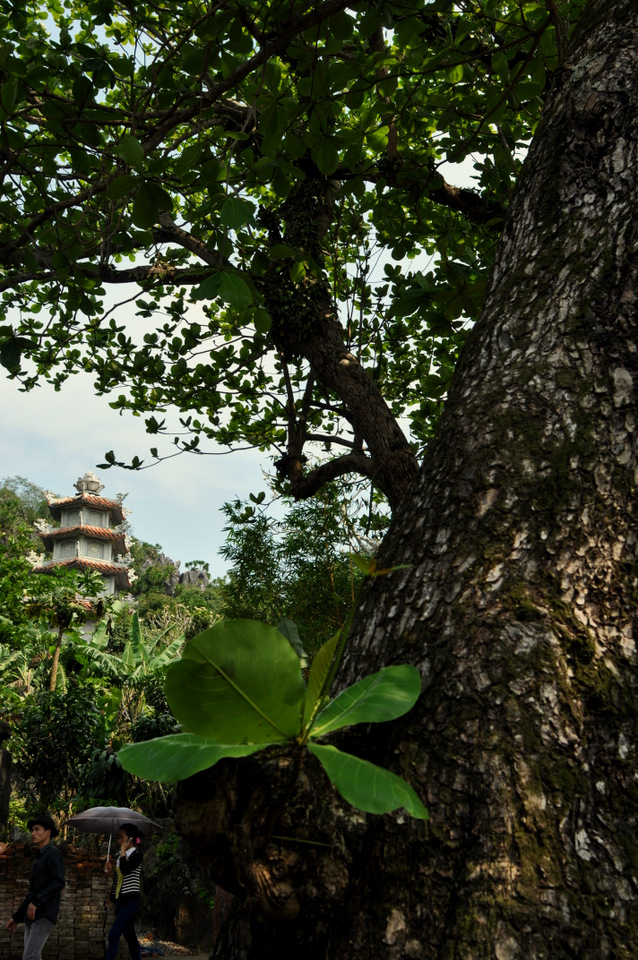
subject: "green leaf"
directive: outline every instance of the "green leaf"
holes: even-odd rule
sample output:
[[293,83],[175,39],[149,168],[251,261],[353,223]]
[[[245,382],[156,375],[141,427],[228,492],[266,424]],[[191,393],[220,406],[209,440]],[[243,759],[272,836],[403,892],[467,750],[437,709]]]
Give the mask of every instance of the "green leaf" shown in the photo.
[[315,60],[314,69],[312,73],[311,87],[313,99],[319,99],[325,97],[330,93],[330,88],[328,64],[323,60]]
[[385,722],[402,716],[413,707],[420,694],[420,674],[415,668],[407,664],[385,667],[376,673],[366,677],[346,689],[329,704],[318,716],[312,731],[313,738],[344,727],[364,722]]
[[81,110],[87,101],[93,98],[94,89],[91,81],[86,75],[82,75],[73,82],[72,95],[74,101]]
[[21,361],[21,349],[17,339],[12,339],[0,346],[0,364],[10,371],[19,369]]
[[291,280],[296,283],[303,281],[306,275],[306,268],[305,264],[301,261],[296,261],[291,267],[289,272]]
[[248,223],[253,220],[255,207],[253,203],[235,197],[231,197],[225,201],[220,210],[220,221],[222,225],[235,230]]
[[268,249],[268,254],[271,259],[284,259],[291,258],[295,255],[296,251],[294,248],[284,244],[275,244]]
[[215,298],[219,292],[221,280],[221,275],[218,273],[210,276],[194,289],[191,296],[193,300],[211,300]]
[[117,201],[130,194],[136,187],[142,183],[139,176],[134,174],[127,174],[114,179],[109,186],[106,192],[109,199]]
[[335,653],[341,635],[338,631],[333,637],[324,644],[314,657],[310,669],[303,713],[303,727],[305,731],[320,701],[326,694],[326,685]]
[[172,782],[184,779],[213,766],[221,759],[245,757],[265,748],[269,744],[219,744],[212,740],[187,733],[181,733],[158,738],[143,742],[125,745],[119,750],[117,756],[124,769],[143,779],[164,782]]
[[261,743],[295,739],[300,733],[302,704],[305,693],[305,687],[297,655],[286,638],[275,628],[250,620],[231,620],[218,623],[189,642],[181,660],[168,668],[165,687],[166,695],[174,715],[192,733],[213,738],[220,743]]
[[336,170],[339,164],[339,156],[337,148],[331,140],[324,138],[311,149],[311,156],[322,174],[328,176],[332,175]]
[[171,195],[162,187],[150,180],[147,185],[153,199],[153,201],[158,210],[171,211],[173,206],[173,201]]
[[272,321],[269,312],[263,308],[256,308],[253,313],[253,323],[258,334],[265,335],[270,330]]
[[290,643],[299,658],[300,665],[303,669],[307,664],[306,654],[300,637],[298,628],[295,622],[288,618],[283,618],[277,625],[277,629]]
[[345,41],[349,40],[354,31],[355,23],[353,19],[348,15],[346,11],[340,11],[329,18],[329,24],[331,33],[340,40]]
[[149,228],[159,221],[159,210],[172,210],[172,201],[170,195],[162,188],[151,181],[144,180],[141,184],[133,203],[132,218],[136,225],[143,228]]
[[69,261],[65,254],[61,251],[57,251],[51,255],[51,265],[57,270],[67,270],[69,266]]
[[131,134],[125,134],[119,141],[117,149],[117,153],[128,165],[142,169],[144,162],[144,148],[138,139]]
[[194,144],[185,148],[177,160],[174,166],[173,171],[176,176],[180,178],[194,169],[199,161],[202,157],[204,152],[201,144]]
[[358,554],[350,553],[349,556],[354,564],[365,576],[369,576],[376,567],[376,559],[374,558]]
[[428,812],[414,790],[401,778],[369,762],[342,752],[332,746],[309,743],[307,749],[320,760],[327,775],[339,793],[353,806],[365,812],[381,814],[403,807],[409,815],[417,819],[428,820]]
[[236,273],[222,272],[220,275],[219,294],[226,303],[238,310],[243,310],[247,308],[252,301],[252,293],[247,283]]
[[3,109],[9,114],[12,112],[16,102],[17,96],[17,89],[18,81],[14,79],[10,81],[4,81],[0,86],[0,103]]
[[506,82],[508,82],[510,73],[509,68],[509,64],[506,56],[502,51],[498,51],[491,57],[491,68],[500,78]]
[[142,655],[143,647],[142,636],[139,619],[137,611],[133,615],[130,630],[130,640],[132,649],[137,658]]
[[133,203],[132,216],[133,223],[142,228],[150,228],[157,222],[158,212],[153,200],[152,194],[147,183],[142,181]]
[[543,84],[532,80],[525,80],[516,84],[514,90],[515,96],[521,101],[526,101],[538,96],[543,92],[544,86]]

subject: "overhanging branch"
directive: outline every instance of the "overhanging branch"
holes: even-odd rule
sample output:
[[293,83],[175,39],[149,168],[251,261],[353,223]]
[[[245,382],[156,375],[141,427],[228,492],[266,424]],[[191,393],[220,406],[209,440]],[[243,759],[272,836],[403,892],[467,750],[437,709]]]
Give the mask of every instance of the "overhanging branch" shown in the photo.
[[[502,204],[484,197],[472,190],[458,187],[448,183],[438,174],[426,168],[423,172],[423,180],[419,184],[419,197],[429,200],[462,214],[474,223],[483,224],[506,217],[508,211]],[[375,184],[382,180],[393,188],[404,188],[407,192],[414,189],[414,180],[401,180],[401,161],[396,164],[386,164],[382,170],[377,167],[357,174],[367,181]],[[338,169],[333,176],[337,180],[351,179],[354,175],[349,171]]]
[[322,464],[306,473],[303,472],[303,465],[302,458],[286,456],[275,462],[275,466],[280,477],[289,481],[292,494],[297,500],[310,498],[325,484],[347,474],[358,474],[372,479],[374,475],[373,463],[370,457],[360,454],[351,453],[334,459]]

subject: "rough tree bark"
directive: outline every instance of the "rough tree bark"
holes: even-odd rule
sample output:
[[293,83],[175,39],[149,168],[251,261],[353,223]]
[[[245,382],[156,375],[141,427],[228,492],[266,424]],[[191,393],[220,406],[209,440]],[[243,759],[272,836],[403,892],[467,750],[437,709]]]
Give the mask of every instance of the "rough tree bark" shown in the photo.
[[[175,799],[178,823],[208,857],[213,877],[241,896],[217,954],[226,958],[422,958],[426,960],[545,960],[635,958],[638,948],[637,732],[638,676],[634,618],[638,583],[636,418],[637,332],[638,9],[631,0],[596,0],[590,3],[527,160],[489,286],[485,310],[463,353],[444,416],[415,485],[394,520],[379,563],[412,565],[373,582],[359,610],[341,682],[345,684],[386,663],[410,661],[423,673],[423,695],[406,719],[369,734],[349,733],[348,748],[391,766],[419,790],[431,812],[429,826],[398,815],[365,818],[336,801],[309,762],[296,782],[291,777],[292,757],[237,764],[184,783]],[[292,834],[304,843],[275,839]]]

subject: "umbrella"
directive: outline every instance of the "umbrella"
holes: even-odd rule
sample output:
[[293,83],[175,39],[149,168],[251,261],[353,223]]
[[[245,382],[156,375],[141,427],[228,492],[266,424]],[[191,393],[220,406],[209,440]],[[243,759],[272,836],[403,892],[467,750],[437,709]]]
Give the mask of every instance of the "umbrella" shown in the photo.
[[109,844],[107,856],[107,864],[110,859],[111,838],[117,834],[121,826],[127,823],[133,823],[142,835],[149,836],[163,829],[160,825],[141,814],[126,807],[99,806],[94,807],[72,816],[67,822],[81,832],[109,835]]
[[141,814],[126,807],[99,806],[94,807],[72,816],[67,822],[81,832],[93,833],[116,836],[121,826],[127,823],[133,823],[142,835],[149,836],[163,829],[160,825]]

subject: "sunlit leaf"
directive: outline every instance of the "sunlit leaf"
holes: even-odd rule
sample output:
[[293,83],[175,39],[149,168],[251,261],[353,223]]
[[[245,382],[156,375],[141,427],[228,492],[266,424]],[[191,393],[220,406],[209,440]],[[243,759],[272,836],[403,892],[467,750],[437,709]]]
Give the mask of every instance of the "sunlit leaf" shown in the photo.
[[328,678],[340,637],[340,633],[336,633],[333,637],[324,644],[314,657],[311,666],[308,679],[308,686],[304,703],[303,724],[304,730],[326,692],[326,682]]
[[232,620],[218,623],[189,642],[185,649],[182,659],[168,669],[166,681],[166,695],[174,715],[189,731],[201,736],[211,737],[221,743],[273,742],[294,738],[300,734],[302,706],[305,690],[298,657],[290,644],[277,629],[251,620]]
[[236,273],[222,272],[220,275],[219,294],[228,304],[238,310],[246,309],[252,301],[252,293],[247,283]]
[[427,810],[415,792],[404,780],[388,771],[369,762],[340,751],[333,746],[320,745],[312,742],[308,744],[308,750],[319,759],[330,780],[338,791],[350,804],[363,811],[375,814],[387,813],[403,807],[411,817],[425,820],[429,819]]
[[385,722],[402,716],[413,707],[420,694],[420,674],[414,667],[404,664],[384,668],[376,673],[368,676],[342,691],[318,716],[311,735],[316,737],[349,725],[365,722]]
[[265,748],[269,744],[219,744],[212,740],[187,733],[180,733],[137,743],[123,745],[118,752],[118,758],[124,769],[143,779],[164,782],[172,782],[184,779],[213,766],[221,759],[246,757]]

